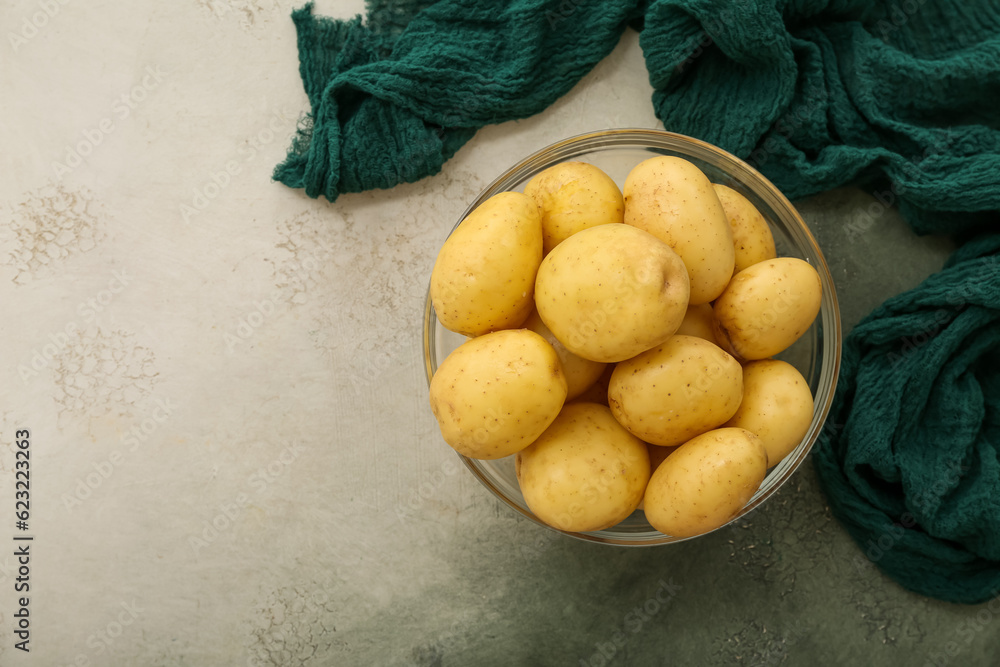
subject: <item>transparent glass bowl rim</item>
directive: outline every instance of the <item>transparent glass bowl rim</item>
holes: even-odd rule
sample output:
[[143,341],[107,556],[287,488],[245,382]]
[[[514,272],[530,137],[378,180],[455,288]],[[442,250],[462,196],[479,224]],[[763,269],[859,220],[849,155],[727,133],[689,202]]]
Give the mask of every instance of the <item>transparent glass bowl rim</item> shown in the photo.
[[[753,191],[782,221],[809,251],[810,262],[820,275],[823,288],[823,299],[819,316],[823,329],[824,341],[813,418],[806,435],[797,447],[772,469],[756,494],[726,525],[749,513],[778,491],[807,457],[819,436],[833,401],[840,366],[842,333],[839,306],[833,281],[823,254],[809,228],[789,200],[767,179],[747,163],[711,144],[688,136],[661,130],[637,128],[619,128],[586,133],[563,139],[531,154],[504,171],[482,191],[461,215],[452,230],[486,199],[500,192],[510,190],[546,167],[597,150],[616,147],[649,150],[655,155],[658,149],[691,157],[711,164]],[[560,530],[546,524],[515,502],[496,486],[477,461],[456,453],[473,475],[500,500],[517,513],[546,528],[585,541],[622,546],[651,546],[675,543],[704,536],[678,537],[652,532],[626,538],[607,534],[609,530],[580,533]],[[429,384],[435,370],[435,339],[433,306],[428,289],[425,302],[423,348],[427,380]]]

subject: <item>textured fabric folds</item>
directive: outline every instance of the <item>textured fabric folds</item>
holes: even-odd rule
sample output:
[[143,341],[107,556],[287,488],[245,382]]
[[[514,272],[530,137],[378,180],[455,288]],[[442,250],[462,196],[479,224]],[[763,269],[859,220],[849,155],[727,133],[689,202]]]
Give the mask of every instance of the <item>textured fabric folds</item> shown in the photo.
[[831,508],[865,552],[865,556],[909,589],[953,602],[976,603],[1000,595],[1000,275],[1000,233],[966,242],[950,259],[945,269],[910,291],[889,299],[857,325],[843,346],[841,371],[834,404],[813,456]]

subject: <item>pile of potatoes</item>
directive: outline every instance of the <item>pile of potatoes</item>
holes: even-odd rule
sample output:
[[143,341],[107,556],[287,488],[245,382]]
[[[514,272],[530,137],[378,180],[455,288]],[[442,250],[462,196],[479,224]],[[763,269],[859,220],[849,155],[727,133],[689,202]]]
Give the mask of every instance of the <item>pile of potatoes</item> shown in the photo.
[[496,459],[514,455],[517,478],[528,508],[544,522],[564,531],[594,531],[612,527],[641,507],[653,529],[682,538],[711,531],[735,517],[758,489],[768,471],[801,442],[813,417],[813,398],[807,382],[791,364],[769,358],[790,346],[809,328],[820,310],[821,284],[818,273],[804,260],[777,256],[768,223],[750,201],[731,188],[711,182],[695,165],[679,157],[659,156],[640,162],[629,174],[622,190],[599,168],[583,162],[564,162],[537,174],[521,192],[502,192],[483,202],[462,221],[443,245],[432,272],[430,295],[438,319],[445,328],[470,337],[441,363],[430,383],[430,403],[445,441],[461,454],[471,458]]

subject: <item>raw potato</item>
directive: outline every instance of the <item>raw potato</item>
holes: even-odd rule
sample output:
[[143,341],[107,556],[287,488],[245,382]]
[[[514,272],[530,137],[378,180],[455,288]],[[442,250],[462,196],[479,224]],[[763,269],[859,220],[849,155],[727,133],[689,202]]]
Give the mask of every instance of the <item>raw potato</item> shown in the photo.
[[814,409],[813,397],[808,383],[795,367],[781,360],[761,360],[748,363],[743,368],[744,392],[743,400],[735,415],[724,426],[745,428],[759,436],[768,454],[768,468],[776,465],[802,441],[812,421]]
[[[652,474],[659,466],[670,454],[678,449],[678,447],[667,447],[652,445],[647,443],[647,449],[650,459],[650,469]],[[642,501],[637,508],[641,510],[644,509],[644,501]]]
[[642,499],[650,474],[650,465],[645,443],[634,437],[618,424],[607,407],[590,403],[567,404],[551,426],[531,445],[518,453],[515,464],[521,489],[528,507],[542,521],[558,529],[573,532],[595,531],[611,527],[625,519],[635,510]]
[[651,473],[656,470],[663,461],[671,454],[679,448],[679,446],[662,446],[647,444],[647,448],[650,458]]
[[566,349],[545,325],[534,309],[522,326],[540,335],[551,344],[558,356],[568,385],[567,401],[574,399],[595,383],[604,371],[606,364],[592,361],[578,356]]
[[616,419],[634,435],[651,444],[662,446],[680,445],[694,436],[722,425],[736,412],[742,399],[743,390],[742,369],[735,359],[717,346],[700,338],[676,334],[661,345],[615,366],[609,389],[609,405]]
[[608,389],[615,365],[613,364],[605,364],[604,369],[600,377],[589,387],[573,400],[576,402],[585,402],[596,403],[607,406],[608,404]]
[[632,357],[663,342],[673,334],[682,322],[688,304],[689,280],[682,261],[670,247],[646,232],[627,225],[610,224],[591,228],[578,232],[555,248],[541,263],[536,277],[535,300],[539,316],[566,348],[581,357],[603,363],[613,363]]
[[690,276],[690,303],[698,305],[712,301],[724,290],[733,274],[735,254],[732,232],[721,204],[708,178],[691,162],[674,156],[662,156],[644,160],[630,172],[624,184],[625,223],[645,230],[670,245],[683,260]]
[[517,327],[526,319],[532,308],[535,275],[542,258],[541,222],[537,207],[531,198],[516,192],[503,192],[488,199],[468,215],[447,239],[439,253],[431,277],[430,293],[437,318],[445,328],[467,336],[476,336],[495,330]]
[[634,166],[621,190],[607,174],[586,162],[566,162],[541,171],[526,184],[523,194],[507,191],[490,198],[466,216],[441,248],[431,277],[430,296],[441,326],[472,338],[447,357],[430,380],[430,403],[444,439],[461,455],[481,459],[513,458],[514,473],[527,505],[541,521],[567,532],[600,531],[620,523],[639,507],[656,531],[687,538],[716,529],[741,513],[772,467],[802,442],[813,420],[813,397],[806,381],[792,365],[768,358],[790,346],[809,329],[820,309],[823,288],[817,271],[804,260],[777,257],[774,236],[762,213],[739,190],[711,182],[695,163],[678,157],[659,155]]
[[788,348],[809,329],[820,309],[822,293],[821,280],[816,270],[802,259],[783,257],[754,264],[735,276],[725,291],[713,305],[716,318],[716,337],[722,347],[742,360],[756,360],[768,358]]
[[439,366],[430,383],[430,404],[446,442],[462,455],[479,459],[497,459],[516,453],[533,442],[556,418],[565,401],[567,386],[556,352],[540,335],[524,329],[493,332],[471,339],[454,350]]
[[690,305],[679,328],[677,330],[675,334],[695,336],[717,345],[714,332],[715,320],[714,312],[711,304]]
[[651,526],[662,533],[678,537],[690,537],[706,533],[724,525],[737,516],[760,486],[768,469],[766,452],[759,438],[751,432],[737,428],[722,428],[707,432],[684,443],[663,462],[651,476],[644,498],[644,512]]
[[535,201],[541,214],[544,254],[548,254],[554,247],[573,234],[587,228],[605,224],[623,222],[624,206],[622,194],[616,183],[604,172],[591,164],[580,162],[564,162],[548,168],[530,179],[523,192]]
[[735,263],[734,274],[756,263],[777,257],[774,239],[766,220],[748,199],[738,192],[724,185],[714,184],[713,186],[728,219],[733,235],[735,254]]

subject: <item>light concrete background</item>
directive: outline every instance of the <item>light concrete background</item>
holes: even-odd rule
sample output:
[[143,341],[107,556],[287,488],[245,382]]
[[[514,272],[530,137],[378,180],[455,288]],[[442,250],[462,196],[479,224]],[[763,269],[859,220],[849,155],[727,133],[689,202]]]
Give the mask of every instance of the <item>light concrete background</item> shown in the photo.
[[[0,286],[2,359],[0,393],[0,600],[0,665],[424,665],[989,664],[1000,649],[995,610],[948,605],[907,593],[881,575],[830,516],[809,465],[749,520],[699,540],[661,549],[631,550],[581,543],[518,519],[456,465],[429,412],[421,351],[422,304],[434,254],[466,205],[503,167],[556,139],[604,127],[658,127],[636,34],[629,32],[614,53],[553,107],[535,118],[484,129],[435,177],[386,191],[345,196],[332,206],[269,181],[307,102],[299,80],[290,2],[265,0],[100,1],[16,0],[0,8]],[[861,231],[871,194],[846,188],[800,203],[828,256],[849,327],[887,296],[914,285],[942,265],[948,243],[914,237],[892,211]],[[14,649],[14,433],[31,431],[31,653]],[[346,18],[362,8],[361,2],[325,2],[316,11]]]

